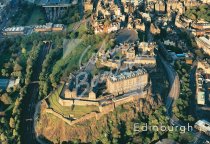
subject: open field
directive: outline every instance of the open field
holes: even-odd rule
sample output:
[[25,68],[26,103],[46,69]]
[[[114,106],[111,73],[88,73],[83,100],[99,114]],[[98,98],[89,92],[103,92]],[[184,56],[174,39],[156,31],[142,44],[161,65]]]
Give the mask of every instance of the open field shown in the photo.
[[59,87],[49,98],[48,97],[49,103],[50,108],[51,108],[57,112],[67,117],[71,115],[72,116],[75,118],[78,118],[93,111],[98,111],[98,107],[94,106],[76,106],[72,107],[70,106],[68,107],[60,105],[59,101],[58,103],[59,94],[61,93],[63,86]]

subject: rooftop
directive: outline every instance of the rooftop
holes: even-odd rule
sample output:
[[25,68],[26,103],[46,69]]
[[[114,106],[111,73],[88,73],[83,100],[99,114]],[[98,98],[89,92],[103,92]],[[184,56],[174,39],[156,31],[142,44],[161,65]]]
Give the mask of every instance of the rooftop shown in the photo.
[[118,81],[131,78],[136,77],[140,75],[142,75],[146,73],[146,70],[142,68],[135,71],[125,72],[119,73],[121,74],[114,75],[114,74],[109,77],[111,81],[115,82]]
[[5,29],[4,31],[14,31],[12,32],[19,31],[24,31],[25,28],[21,26],[19,27],[10,27]]
[[201,40],[208,45],[210,45],[210,40],[205,37],[200,37],[199,39]]
[[196,122],[195,125],[199,125],[197,126],[204,128],[208,131],[210,131],[210,123],[208,121],[204,120],[200,120]]
[[40,0],[40,3],[43,4],[69,4],[70,2],[70,0]]

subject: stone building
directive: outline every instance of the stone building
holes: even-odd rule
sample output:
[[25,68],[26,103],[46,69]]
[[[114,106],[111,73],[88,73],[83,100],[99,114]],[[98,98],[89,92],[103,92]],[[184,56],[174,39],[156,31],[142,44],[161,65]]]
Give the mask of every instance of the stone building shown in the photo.
[[147,66],[145,65],[154,66],[156,65],[156,58],[153,56],[138,56],[134,59],[136,60],[130,61],[128,60],[123,63],[127,64],[131,64],[129,65],[134,64],[139,64]]
[[159,1],[155,3],[155,12],[158,13],[165,13],[166,5],[164,1]]
[[192,20],[187,18],[187,17],[182,16],[178,15],[177,16],[175,20],[175,23],[176,27],[181,28],[188,28],[192,22]]
[[[119,45],[116,45],[114,49],[110,51],[107,51],[107,52],[100,55],[101,59],[100,64],[111,68],[118,68],[123,65],[123,66],[127,66],[131,64],[136,65],[155,66],[156,64],[156,58],[154,52],[154,48],[156,47],[156,43],[154,42],[146,43],[148,42],[143,42],[139,43],[138,41],[135,43],[123,43],[125,44],[120,43]],[[124,61],[121,61],[117,59],[110,59],[110,56],[113,57],[118,54],[119,54],[123,60]]]
[[138,47],[139,51],[142,51],[140,52],[144,55],[154,56],[154,48],[156,47],[156,43],[151,43],[153,42],[149,43],[145,42],[141,42]]
[[127,59],[131,59],[131,60],[135,59],[135,50],[133,46],[132,48],[128,49],[126,53],[126,57]]
[[183,14],[185,12],[185,8],[184,3],[177,0],[169,0],[167,4],[167,11],[168,13],[172,11],[178,11],[179,14]]
[[160,30],[157,26],[152,23],[151,22],[150,31],[151,33],[155,35],[158,34],[160,34]]
[[191,33],[195,36],[199,37],[200,36],[209,35],[210,37],[210,29],[201,29],[203,30],[192,29]]
[[135,6],[138,6],[140,2],[140,0],[122,0],[120,1],[124,4],[131,4]]
[[210,55],[210,40],[205,37],[201,37],[197,38],[197,36],[195,39],[197,44],[199,48],[202,48],[205,53],[209,55]]
[[93,8],[93,4],[92,0],[84,0],[84,10],[87,11],[91,10],[92,12]]
[[117,95],[130,92],[131,91],[139,90],[143,90],[148,83],[148,74],[145,69],[141,68],[136,71],[124,72],[121,73],[116,75],[111,75],[107,80],[107,84],[106,82],[107,88],[107,92],[113,94],[113,95]]
[[136,30],[140,30],[144,32],[145,32],[145,24],[140,20],[142,19],[135,19],[134,22],[134,26]]
[[62,24],[55,24],[51,23],[47,23],[44,25],[38,25],[34,26],[34,31],[37,32],[45,32],[58,31],[62,31],[64,29],[64,25]]
[[138,7],[142,1],[140,0],[121,0],[122,6],[123,4],[124,12],[127,13],[133,13]]
[[20,26],[21,27],[10,27],[5,29],[4,28],[2,32],[4,36],[5,35],[7,36],[14,35],[24,35],[26,31],[24,27]]
[[201,30],[206,29],[210,29],[210,23],[206,22],[198,22],[196,23],[192,23],[191,27],[195,29]]

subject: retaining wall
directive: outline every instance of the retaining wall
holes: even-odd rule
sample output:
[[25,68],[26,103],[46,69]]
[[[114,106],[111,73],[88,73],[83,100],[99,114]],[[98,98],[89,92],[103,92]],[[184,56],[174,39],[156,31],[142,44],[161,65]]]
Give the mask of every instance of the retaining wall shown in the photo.
[[112,103],[102,106],[100,105],[99,107],[99,103],[94,101],[86,101],[76,100],[76,102],[79,106],[80,103],[81,105],[88,104],[94,104],[98,106],[100,111],[99,113],[95,112],[92,112],[83,116],[80,118],[75,120],[71,120],[66,118],[60,114],[56,112],[52,109],[47,108],[46,111],[48,113],[50,113],[61,119],[67,123],[67,124],[72,125],[94,118],[98,120],[104,115],[110,113],[108,112],[114,111],[115,107],[119,106],[126,103],[135,101],[136,100],[143,98],[146,98],[147,94],[147,92],[143,92],[143,93],[137,95],[133,95],[117,100],[112,102]]

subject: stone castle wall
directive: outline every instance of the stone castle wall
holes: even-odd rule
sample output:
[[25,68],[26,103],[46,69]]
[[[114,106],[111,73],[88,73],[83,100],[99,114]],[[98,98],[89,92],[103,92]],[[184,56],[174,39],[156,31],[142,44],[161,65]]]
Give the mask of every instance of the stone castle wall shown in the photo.
[[[72,125],[83,122],[87,120],[89,120],[93,118],[97,119],[96,120],[100,119],[103,115],[108,114],[110,112],[114,111],[115,107],[119,106],[126,103],[135,101],[141,99],[143,99],[147,97],[148,93],[146,90],[145,92],[136,95],[136,94],[130,96],[111,103],[103,106],[99,106],[99,111],[101,112],[97,113],[99,112],[92,112],[83,116],[80,118],[72,121],[72,120],[66,118],[60,114],[56,112],[52,109],[48,108],[46,110],[47,113],[50,113],[61,119],[67,123],[67,124]],[[84,104],[83,102],[82,104]]]
[[78,99],[75,99],[74,101],[74,105],[78,105],[82,106],[87,105],[92,105],[99,106],[99,102],[97,101],[86,101]]
[[112,103],[104,106],[99,106],[99,111],[102,113],[104,113],[112,111],[115,109],[115,105],[116,104]]
[[58,102],[63,106],[69,106],[73,105],[74,101],[72,100],[66,100],[59,97]]
[[63,106],[67,106],[78,105],[82,106],[91,105],[99,106],[99,102],[97,101],[86,100],[76,99],[62,99],[60,96],[58,102]]
[[65,122],[70,125],[72,124],[72,121],[64,117],[60,114],[51,109],[48,108],[44,111],[51,114],[52,114],[57,117],[61,119]]
[[121,105],[125,103],[132,102],[134,101],[134,97],[133,96],[129,96],[129,97],[124,98],[116,101],[114,102],[115,106],[116,107]]

